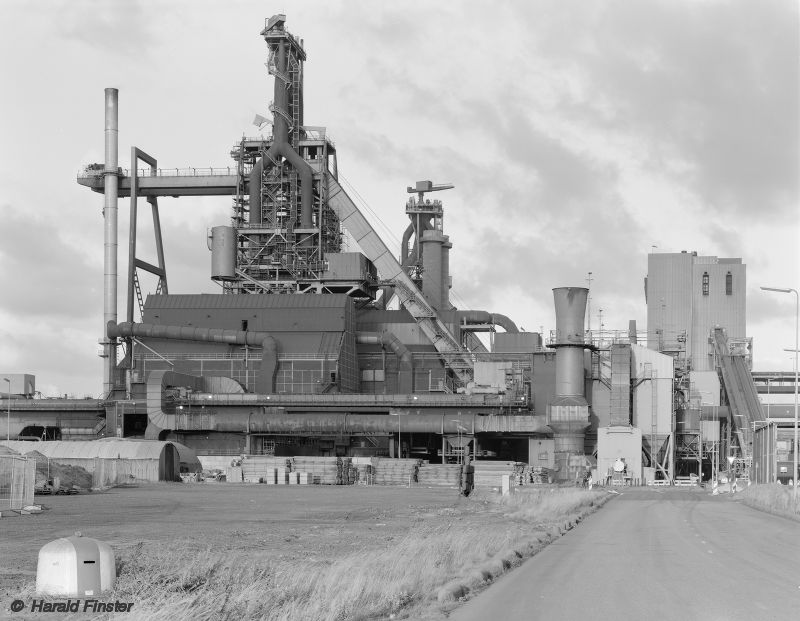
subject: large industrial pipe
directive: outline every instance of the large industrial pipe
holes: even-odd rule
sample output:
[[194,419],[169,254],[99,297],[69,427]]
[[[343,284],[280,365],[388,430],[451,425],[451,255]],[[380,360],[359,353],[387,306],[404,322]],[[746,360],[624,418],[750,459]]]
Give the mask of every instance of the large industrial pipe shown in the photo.
[[556,359],[556,397],[583,397],[585,392],[584,377],[583,349],[585,345],[583,325],[588,294],[588,289],[575,287],[553,288],[556,316],[556,341],[551,347],[557,348]]
[[456,316],[459,323],[474,324],[490,324],[502,327],[507,333],[519,333],[517,326],[510,318],[504,315],[496,313],[490,313],[486,311],[472,310],[457,311]]
[[356,342],[364,344],[378,344],[390,350],[397,356],[399,369],[398,376],[398,394],[408,394],[413,392],[413,357],[410,351],[394,334],[387,332],[380,333],[374,332],[358,332],[356,335]]
[[412,223],[409,223],[403,234],[401,242],[401,247],[400,264],[405,267],[409,258],[409,250],[408,245],[412,235],[414,232],[414,228]]
[[265,339],[273,339],[272,335],[266,332],[230,330],[215,328],[201,328],[142,323],[121,322],[117,324],[108,323],[107,328],[107,334],[112,337],[140,337],[162,339],[197,341],[224,343],[235,345],[247,345],[261,347]]
[[277,373],[278,357],[278,345],[273,336],[265,332],[216,329],[123,322],[119,323],[109,322],[107,326],[107,336],[112,337],[137,337],[222,343],[234,345],[248,345],[262,348],[261,372],[256,381],[256,389],[259,394],[273,394],[275,390],[275,381]]
[[583,351],[585,347],[583,322],[585,315],[588,289],[572,287],[553,288],[556,316],[556,342],[550,346],[556,348],[556,385],[555,395],[548,408],[548,424],[554,433],[554,452],[559,471],[559,478],[563,480],[572,478],[574,467],[570,465],[569,455],[584,454],[584,443],[585,429],[589,423],[588,405],[585,398],[584,373],[584,356]]
[[[118,88],[105,88],[105,126],[104,205],[103,215],[104,219],[104,325],[117,322],[117,294],[118,218]],[[103,394],[109,397],[114,387],[114,371],[117,363],[116,342],[105,335],[103,341],[105,362],[103,376]]]
[[[262,223],[261,178],[264,168],[264,158],[268,161],[278,161],[281,156],[287,160],[298,173],[302,182],[301,193],[301,208],[300,219],[302,228],[311,228],[312,224],[313,196],[313,171],[309,164],[292,148],[288,141],[289,133],[288,121],[277,110],[287,111],[287,87],[280,78],[276,75],[274,87],[274,106],[276,111],[273,115],[273,142],[264,157],[255,164],[249,178],[249,186],[250,224],[258,224]],[[288,71],[287,66],[286,41],[281,41],[278,48],[277,61],[276,65],[279,75],[286,75]]]

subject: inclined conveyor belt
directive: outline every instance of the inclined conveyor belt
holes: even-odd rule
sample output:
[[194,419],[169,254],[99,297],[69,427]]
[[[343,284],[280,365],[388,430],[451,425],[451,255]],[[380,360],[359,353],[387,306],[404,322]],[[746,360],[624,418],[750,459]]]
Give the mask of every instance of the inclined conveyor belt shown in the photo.
[[727,396],[731,413],[732,429],[738,440],[744,457],[750,457],[749,443],[754,422],[764,420],[761,406],[756,387],[744,356],[731,354],[728,348],[727,338],[722,328],[715,328],[713,336],[714,346],[718,362],[723,387]]

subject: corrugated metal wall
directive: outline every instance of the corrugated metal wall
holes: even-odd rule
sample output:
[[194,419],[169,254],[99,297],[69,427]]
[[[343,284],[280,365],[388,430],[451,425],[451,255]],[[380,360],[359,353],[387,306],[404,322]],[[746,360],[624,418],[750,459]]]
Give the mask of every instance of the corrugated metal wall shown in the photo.
[[[708,342],[710,330],[716,326],[726,328],[729,337],[746,338],[746,267],[740,259],[698,255],[687,253],[660,253],[648,255],[648,271],[646,284],[648,348],[674,351],[684,347],[693,369],[703,371],[713,369],[711,357],[712,347]],[[689,339],[682,345],[677,338],[685,331]]]

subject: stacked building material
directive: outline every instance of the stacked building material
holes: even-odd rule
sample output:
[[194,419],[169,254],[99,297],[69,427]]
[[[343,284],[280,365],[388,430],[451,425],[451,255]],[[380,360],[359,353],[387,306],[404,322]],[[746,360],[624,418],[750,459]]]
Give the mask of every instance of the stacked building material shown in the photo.
[[243,477],[242,470],[241,466],[232,466],[227,468],[226,475],[226,480],[229,482],[234,482],[239,483],[243,481]]
[[276,483],[280,485],[288,484],[289,480],[290,468],[276,468]]
[[457,488],[459,485],[459,481],[461,470],[461,465],[455,464],[434,464],[422,463],[418,470],[418,483],[423,486],[440,487],[450,487]]
[[416,483],[418,470],[422,460],[416,459],[397,459],[372,457],[372,464],[374,471],[373,480],[374,484],[381,485],[407,485]]
[[258,482],[259,480],[269,483],[275,483],[275,470],[278,468],[287,468],[287,458],[281,457],[254,455],[247,455],[241,462],[241,467],[244,480]]
[[473,461],[474,471],[474,486],[484,488],[501,487],[501,475],[510,475],[515,481],[517,472],[521,472],[525,465],[519,462],[499,461]]
[[354,484],[358,474],[352,464],[351,458],[343,457],[324,457],[296,456],[291,459],[292,470],[311,474],[313,483],[317,484],[338,485]]

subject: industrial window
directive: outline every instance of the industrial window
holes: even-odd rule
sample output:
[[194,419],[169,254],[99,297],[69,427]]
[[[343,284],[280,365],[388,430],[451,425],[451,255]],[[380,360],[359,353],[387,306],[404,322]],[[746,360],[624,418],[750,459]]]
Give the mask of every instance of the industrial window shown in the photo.
[[727,272],[725,281],[726,295],[732,295],[732,276],[731,272]]
[[709,274],[705,271],[702,278],[702,295],[707,296],[709,295]]

